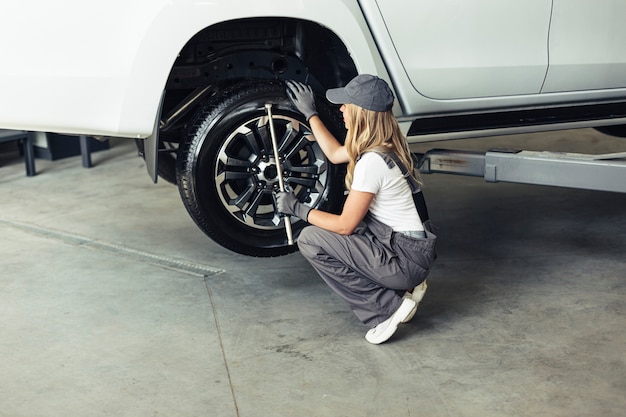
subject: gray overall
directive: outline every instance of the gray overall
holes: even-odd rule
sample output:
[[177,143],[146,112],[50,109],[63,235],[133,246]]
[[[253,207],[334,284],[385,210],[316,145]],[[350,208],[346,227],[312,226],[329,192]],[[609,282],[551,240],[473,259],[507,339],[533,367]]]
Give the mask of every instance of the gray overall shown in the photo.
[[393,231],[390,227],[379,221],[368,213],[363,222],[352,235],[342,235],[313,226],[309,226],[303,229],[298,239],[298,244],[300,251],[331,289],[344,300],[363,323],[371,328],[388,319],[400,306],[404,292],[414,287],[426,279],[435,254],[436,237],[429,221],[425,222],[425,237],[417,238]]

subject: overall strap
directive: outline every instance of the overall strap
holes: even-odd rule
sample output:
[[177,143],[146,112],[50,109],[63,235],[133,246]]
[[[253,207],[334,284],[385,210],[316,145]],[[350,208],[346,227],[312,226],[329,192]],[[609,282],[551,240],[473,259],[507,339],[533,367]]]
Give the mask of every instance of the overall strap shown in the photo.
[[411,190],[415,206],[423,223],[427,222],[429,219],[429,215],[424,197],[420,187],[416,180],[408,171],[406,167],[399,158],[395,152],[382,152],[376,151],[383,159],[391,170],[395,165],[398,166],[402,174],[407,181]]

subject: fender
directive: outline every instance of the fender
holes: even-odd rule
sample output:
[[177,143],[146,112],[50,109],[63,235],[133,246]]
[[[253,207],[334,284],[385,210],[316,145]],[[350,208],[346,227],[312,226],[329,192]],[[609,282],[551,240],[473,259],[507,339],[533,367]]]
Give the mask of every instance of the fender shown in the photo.
[[[354,0],[321,0],[314,2],[231,0],[228,7],[219,2],[200,2],[184,0],[112,0],[104,3],[88,4],[80,0],[67,0],[60,6],[46,0],[32,0],[27,7],[17,8],[12,1],[0,3],[0,14],[9,17],[0,27],[0,36],[13,41],[0,44],[0,54],[9,65],[0,66],[0,90],[4,93],[0,105],[0,125],[4,128],[74,134],[145,138],[152,134],[161,96],[176,58],[187,42],[204,29],[219,23],[248,18],[281,17],[313,21],[330,29],[348,46],[359,72],[387,74],[358,2]],[[23,27],[34,28],[24,32]]]

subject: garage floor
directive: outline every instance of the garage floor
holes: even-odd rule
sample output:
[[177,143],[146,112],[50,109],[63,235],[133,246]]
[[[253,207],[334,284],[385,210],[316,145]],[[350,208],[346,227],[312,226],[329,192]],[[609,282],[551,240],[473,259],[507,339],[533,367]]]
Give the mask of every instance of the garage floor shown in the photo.
[[[296,417],[415,416],[484,417],[521,416],[624,416],[626,399],[626,194],[609,193],[513,184],[488,184],[479,178],[438,175],[424,176],[432,219],[441,227],[438,262],[431,274],[429,290],[412,323],[402,326],[388,343],[375,347],[364,340],[366,330],[297,253],[277,259],[257,259],[240,256],[215,245],[198,230],[186,213],[175,187],[167,183],[151,184],[132,141],[113,141],[111,149],[93,154],[94,168],[82,169],[80,156],[54,162],[37,160],[38,176],[26,178],[23,162],[9,144],[3,144],[0,159],[1,210],[0,215],[0,416],[131,416]],[[590,130],[512,137],[509,142],[529,141],[529,150],[574,141],[582,152],[603,153],[608,142],[625,152],[626,139],[605,141],[605,137]],[[473,145],[467,142],[442,144],[466,149]],[[499,141],[480,141],[475,145],[486,149]]]

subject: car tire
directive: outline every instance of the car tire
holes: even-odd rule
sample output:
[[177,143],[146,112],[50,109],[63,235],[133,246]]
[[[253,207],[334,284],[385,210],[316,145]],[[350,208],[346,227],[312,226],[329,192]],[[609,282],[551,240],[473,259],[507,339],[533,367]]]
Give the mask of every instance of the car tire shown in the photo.
[[[275,213],[275,193],[278,189],[278,174],[272,149],[270,132],[265,105],[272,104],[275,131],[278,139],[283,168],[283,179],[304,204],[335,213],[343,203],[343,181],[346,167],[330,164],[315,141],[305,120],[286,96],[284,82],[253,80],[232,85],[209,97],[195,116],[186,139],[179,148],[177,163],[177,180],[181,197],[189,214],[202,231],[217,243],[235,252],[249,256],[266,257],[281,256],[295,251],[298,247],[288,244],[283,219]],[[317,102],[318,112],[331,131],[337,135],[343,128],[337,110],[321,100]],[[293,233],[296,239],[306,222],[295,218],[291,218]]]

